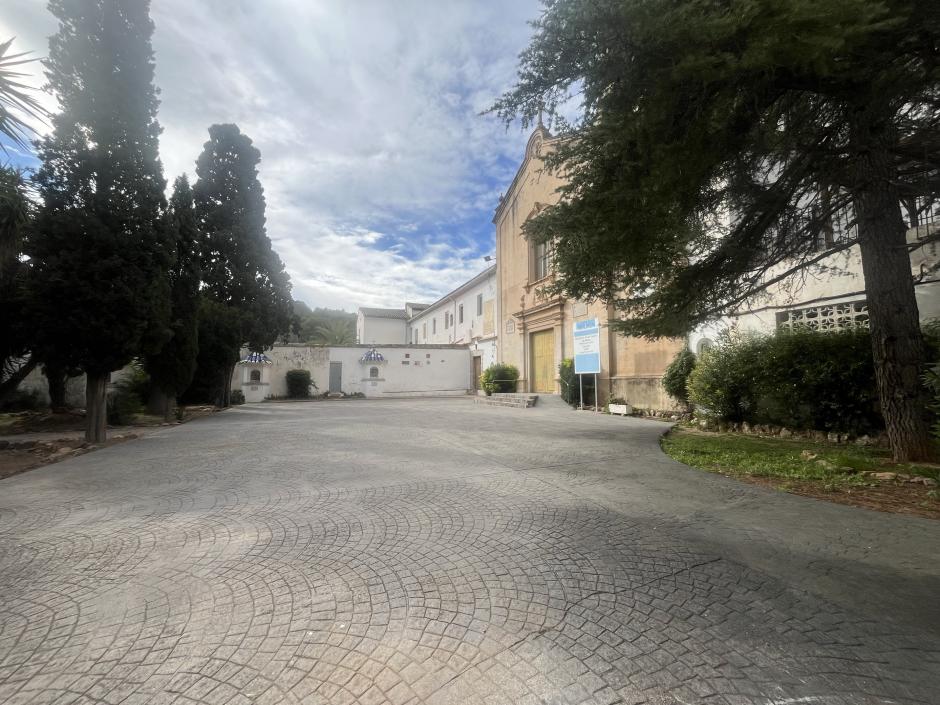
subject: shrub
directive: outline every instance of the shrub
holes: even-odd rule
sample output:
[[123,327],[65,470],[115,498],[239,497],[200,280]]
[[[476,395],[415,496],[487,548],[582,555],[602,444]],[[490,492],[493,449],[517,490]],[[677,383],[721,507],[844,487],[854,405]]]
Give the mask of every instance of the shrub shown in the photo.
[[696,364],[696,356],[687,346],[677,354],[665,371],[662,379],[663,387],[668,394],[682,404],[687,407],[689,403],[687,384],[688,379]]
[[[558,366],[562,400],[574,407],[579,406],[581,399],[581,384],[574,370],[574,361],[570,358],[564,358]],[[585,406],[595,406],[595,400],[594,375],[585,375],[583,381],[583,396]]]
[[230,405],[240,405],[245,403],[245,397],[243,391],[239,389],[235,389],[230,392]]
[[288,397],[294,399],[302,399],[309,398],[310,394],[310,389],[313,385],[310,372],[308,370],[297,369],[286,372],[286,382]]
[[14,389],[0,404],[0,412],[34,411],[47,406],[41,393],[37,390]]
[[114,386],[107,399],[107,417],[109,425],[122,426],[133,424],[136,416],[143,411],[143,406],[150,392],[150,379],[141,366],[135,363],[126,375],[121,378]]
[[817,332],[801,331],[765,337],[747,336],[726,339],[700,355],[687,383],[689,398],[700,414],[717,420],[779,425],[795,429],[809,429],[866,434],[883,426],[877,403],[870,337],[867,331]]
[[481,386],[487,394],[498,393],[508,393],[515,392],[519,376],[518,370],[514,365],[496,363],[484,370],[480,378],[481,382]]

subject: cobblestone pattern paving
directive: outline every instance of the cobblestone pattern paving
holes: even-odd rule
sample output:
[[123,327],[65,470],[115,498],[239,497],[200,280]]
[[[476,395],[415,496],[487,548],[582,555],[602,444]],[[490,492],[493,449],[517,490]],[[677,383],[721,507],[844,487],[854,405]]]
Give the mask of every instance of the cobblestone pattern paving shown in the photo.
[[[940,640],[933,629],[866,615],[800,591],[779,578],[741,564],[658,519],[655,511],[624,512],[579,492],[585,485],[604,483],[606,495],[631,494],[631,485],[615,468],[654,473],[656,426],[550,414],[476,407],[462,400],[252,406],[0,482],[0,703],[196,703],[204,705],[290,703],[575,703],[872,705],[940,702]],[[727,483],[728,494],[758,491]]]

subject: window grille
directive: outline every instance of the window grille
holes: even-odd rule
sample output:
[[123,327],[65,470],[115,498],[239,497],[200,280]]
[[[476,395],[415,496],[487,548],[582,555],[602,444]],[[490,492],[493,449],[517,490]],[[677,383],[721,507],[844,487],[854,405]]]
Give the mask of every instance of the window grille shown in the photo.
[[776,316],[778,330],[791,331],[795,330],[836,331],[856,329],[867,329],[869,325],[869,319],[866,300],[832,304],[778,312]]

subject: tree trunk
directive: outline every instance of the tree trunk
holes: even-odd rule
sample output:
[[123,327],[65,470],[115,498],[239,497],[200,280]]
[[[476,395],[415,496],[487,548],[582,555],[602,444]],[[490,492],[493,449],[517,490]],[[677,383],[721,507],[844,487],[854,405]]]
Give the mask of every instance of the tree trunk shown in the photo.
[[151,389],[147,404],[147,410],[149,414],[166,416],[167,411],[167,406],[169,402],[169,395],[157,386],[153,385]]
[[47,380],[48,390],[50,401],[50,406],[54,411],[63,409],[67,407],[66,399],[67,393],[67,381],[68,377],[65,372],[55,367],[44,365],[43,372]]
[[235,364],[227,367],[225,373],[225,379],[223,389],[222,407],[226,408],[231,405],[232,377],[235,369]]
[[104,373],[86,373],[86,425],[85,440],[90,443],[101,443],[107,440],[107,391],[110,378],[110,372]]
[[888,437],[896,461],[926,460],[931,454],[931,446],[925,414],[924,391],[921,378],[925,360],[925,352],[906,241],[906,228],[902,218],[890,152],[885,147],[884,134],[870,128],[862,135],[869,149],[860,151],[856,168],[857,185],[853,193],[867,299],[877,387]]

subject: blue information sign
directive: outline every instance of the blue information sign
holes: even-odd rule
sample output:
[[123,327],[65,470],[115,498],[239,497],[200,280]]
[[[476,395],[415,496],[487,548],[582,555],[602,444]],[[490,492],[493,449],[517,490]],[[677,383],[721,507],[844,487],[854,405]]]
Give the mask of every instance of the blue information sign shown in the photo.
[[576,374],[600,374],[600,328],[598,319],[594,318],[575,322],[573,334],[574,338],[574,366]]

